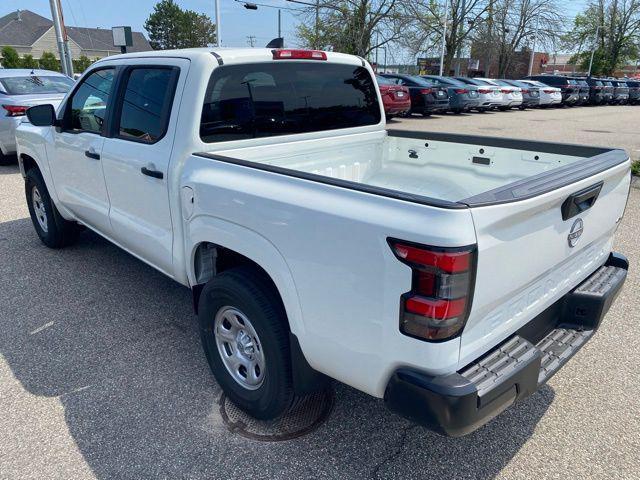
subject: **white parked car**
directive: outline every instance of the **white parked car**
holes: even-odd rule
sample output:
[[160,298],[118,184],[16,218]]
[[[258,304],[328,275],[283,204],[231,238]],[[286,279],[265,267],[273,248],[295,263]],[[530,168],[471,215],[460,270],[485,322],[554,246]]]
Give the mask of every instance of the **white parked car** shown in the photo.
[[501,110],[508,110],[508,109],[521,107],[523,103],[522,89],[518,87],[501,83],[495,79],[483,78],[478,78],[478,80],[481,80],[493,85],[500,87],[500,90],[503,95],[504,99],[504,105],[498,108]]
[[493,109],[502,108],[508,105],[508,103],[505,99],[500,87],[493,84],[479,79],[464,77],[452,77],[467,84],[478,87],[479,105],[478,110],[482,112]]
[[244,410],[261,419],[277,418],[301,395],[322,387],[330,377],[384,400],[392,410],[449,436],[468,434],[546,382],[594,334],[626,277],[628,262],[612,251],[614,234],[624,212],[630,185],[630,160],[623,150],[437,133],[385,130],[383,107],[371,67],[359,57],[330,52],[278,49],[198,49],[137,53],[108,57],[91,66],[56,111],[48,105],[31,108],[17,133],[19,158],[29,209],[36,233],[48,247],[59,248],[74,242],[83,224],[193,291],[204,349],[213,374],[226,394]]
[[26,111],[30,106],[42,104],[50,104],[57,105],[70,89],[74,82],[69,78],[57,72],[45,70],[17,69],[0,69],[0,165],[13,161],[11,157],[16,153],[15,130],[24,117]]
[[559,105],[562,103],[562,92],[560,88],[550,86],[538,81],[532,80],[520,80],[520,82],[529,84],[536,87],[540,87],[540,106],[544,107],[548,106]]

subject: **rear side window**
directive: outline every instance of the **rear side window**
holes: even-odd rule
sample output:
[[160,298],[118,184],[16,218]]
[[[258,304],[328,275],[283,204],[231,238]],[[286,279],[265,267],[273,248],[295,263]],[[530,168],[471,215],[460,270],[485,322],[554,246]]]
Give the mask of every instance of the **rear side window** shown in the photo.
[[130,69],[126,75],[124,91],[119,109],[117,128],[119,138],[147,143],[154,143],[163,137],[166,131],[175,90],[175,82],[178,70],[172,67],[142,67]]
[[375,81],[365,68],[359,66],[324,63],[282,61],[282,62],[221,66],[214,71],[209,82],[202,111],[200,133],[201,139],[207,143],[301,133],[378,124],[381,118]]

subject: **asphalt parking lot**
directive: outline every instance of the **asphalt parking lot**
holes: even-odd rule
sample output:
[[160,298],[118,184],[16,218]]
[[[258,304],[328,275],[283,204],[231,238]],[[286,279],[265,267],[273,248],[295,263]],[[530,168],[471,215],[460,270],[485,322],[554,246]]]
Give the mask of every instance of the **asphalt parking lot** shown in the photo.
[[[60,251],[49,250],[40,243],[29,220],[18,166],[0,167],[0,444],[0,479],[53,478],[333,478],[468,479],[593,478],[640,478],[640,295],[640,190],[632,188],[626,216],[618,231],[616,249],[629,257],[631,268],[626,285],[595,338],[538,393],[512,408],[475,433],[460,439],[443,438],[387,412],[382,402],[343,385],[336,386],[336,405],[328,421],[315,431],[299,439],[274,443],[256,442],[230,432],[222,422],[218,405],[220,390],[210,374],[201,349],[189,291],[92,233],[84,233],[76,246]],[[617,146],[640,151],[638,129],[639,107],[604,107],[402,119],[390,122],[389,128],[443,131]]]

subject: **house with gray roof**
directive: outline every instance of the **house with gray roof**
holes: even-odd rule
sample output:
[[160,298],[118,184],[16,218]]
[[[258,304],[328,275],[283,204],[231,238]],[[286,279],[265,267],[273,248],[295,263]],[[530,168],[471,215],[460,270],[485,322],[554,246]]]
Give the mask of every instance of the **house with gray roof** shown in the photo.
[[[53,22],[46,18],[28,10],[18,10],[0,17],[0,47],[11,46],[22,56],[29,54],[37,59],[41,57],[43,52],[51,52],[59,59],[59,55]],[[73,58],[77,60],[82,54],[92,59],[100,58],[120,53],[120,48],[113,45],[112,33],[110,29],[90,28],[67,26],[66,29],[69,40],[69,47]],[[152,50],[148,41],[141,32],[132,32],[133,46],[128,48],[128,52],[136,52]]]

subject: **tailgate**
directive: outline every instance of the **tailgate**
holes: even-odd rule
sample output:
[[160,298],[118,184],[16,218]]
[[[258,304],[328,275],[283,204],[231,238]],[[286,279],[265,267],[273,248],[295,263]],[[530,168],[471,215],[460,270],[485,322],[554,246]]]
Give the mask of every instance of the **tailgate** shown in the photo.
[[[506,203],[495,202],[484,206],[472,206],[472,214],[477,234],[478,254],[477,274],[472,309],[461,339],[460,365],[465,365],[505,339],[576,286],[605,262],[612,248],[614,233],[625,209],[630,187],[629,160],[605,170],[541,194]],[[576,214],[575,203],[585,207],[591,204],[590,208]]]

